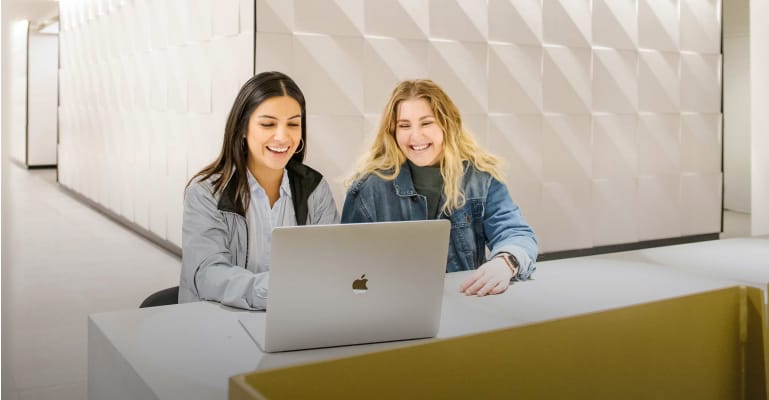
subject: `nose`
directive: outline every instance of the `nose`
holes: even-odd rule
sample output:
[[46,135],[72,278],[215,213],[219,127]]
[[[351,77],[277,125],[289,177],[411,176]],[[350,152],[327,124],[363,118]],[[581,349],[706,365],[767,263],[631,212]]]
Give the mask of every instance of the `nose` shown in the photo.
[[280,141],[284,141],[288,139],[289,135],[288,132],[288,128],[287,126],[283,124],[279,124],[276,129],[275,134],[274,136],[276,140]]

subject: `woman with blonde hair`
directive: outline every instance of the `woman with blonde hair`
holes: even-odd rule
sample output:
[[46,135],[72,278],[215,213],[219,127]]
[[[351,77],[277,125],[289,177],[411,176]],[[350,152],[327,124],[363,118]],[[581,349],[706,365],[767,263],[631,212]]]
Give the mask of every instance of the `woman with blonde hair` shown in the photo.
[[444,91],[431,80],[410,80],[397,84],[385,109],[373,145],[364,157],[358,170],[351,178],[342,213],[342,223],[349,223],[436,219],[441,218],[450,220],[452,224],[446,272],[476,270],[462,284],[460,289],[464,294],[481,296],[505,292],[512,280],[528,280],[534,270],[538,249],[535,234],[522,217],[502,181],[498,159],[481,149],[464,127],[458,109]]

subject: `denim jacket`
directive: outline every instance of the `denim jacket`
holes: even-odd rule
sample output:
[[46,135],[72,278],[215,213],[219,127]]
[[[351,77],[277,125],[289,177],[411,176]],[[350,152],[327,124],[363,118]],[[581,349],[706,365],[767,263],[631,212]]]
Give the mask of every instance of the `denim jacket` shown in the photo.
[[[516,280],[528,280],[535,269],[538,246],[534,232],[522,217],[518,206],[514,204],[505,186],[488,173],[479,171],[467,162],[462,184],[462,190],[466,199],[465,205],[448,215],[441,211],[438,217],[451,220],[450,243],[446,271],[451,272],[476,269],[486,261],[486,250],[488,246],[490,258],[505,251],[515,256],[520,265]],[[347,193],[342,214],[342,223],[378,222],[428,219],[426,197],[416,193],[409,166],[405,162],[400,169],[399,175],[392,181],[385,180],[372,173],[353,183]],[[445,201],[441,195],[440,205]]]

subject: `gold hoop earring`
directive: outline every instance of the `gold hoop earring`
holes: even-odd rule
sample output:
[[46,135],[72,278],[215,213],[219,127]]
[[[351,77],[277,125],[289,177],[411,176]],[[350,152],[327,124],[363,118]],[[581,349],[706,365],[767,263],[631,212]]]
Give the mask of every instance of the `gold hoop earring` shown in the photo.
[[300,148],[295,151],[295,153],[301,153],[304,149],[304,142],[303,138],[300,137]]

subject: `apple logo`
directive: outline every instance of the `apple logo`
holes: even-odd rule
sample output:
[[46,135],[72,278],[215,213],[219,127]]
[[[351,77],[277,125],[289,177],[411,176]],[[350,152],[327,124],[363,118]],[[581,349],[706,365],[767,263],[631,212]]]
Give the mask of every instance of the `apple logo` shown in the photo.
[[366,278],[364,273],[360,278],[353,281],[352,286],[353,292],[356,294],[362,294],[367,292],[368,291],[367,284],[368,279]]

